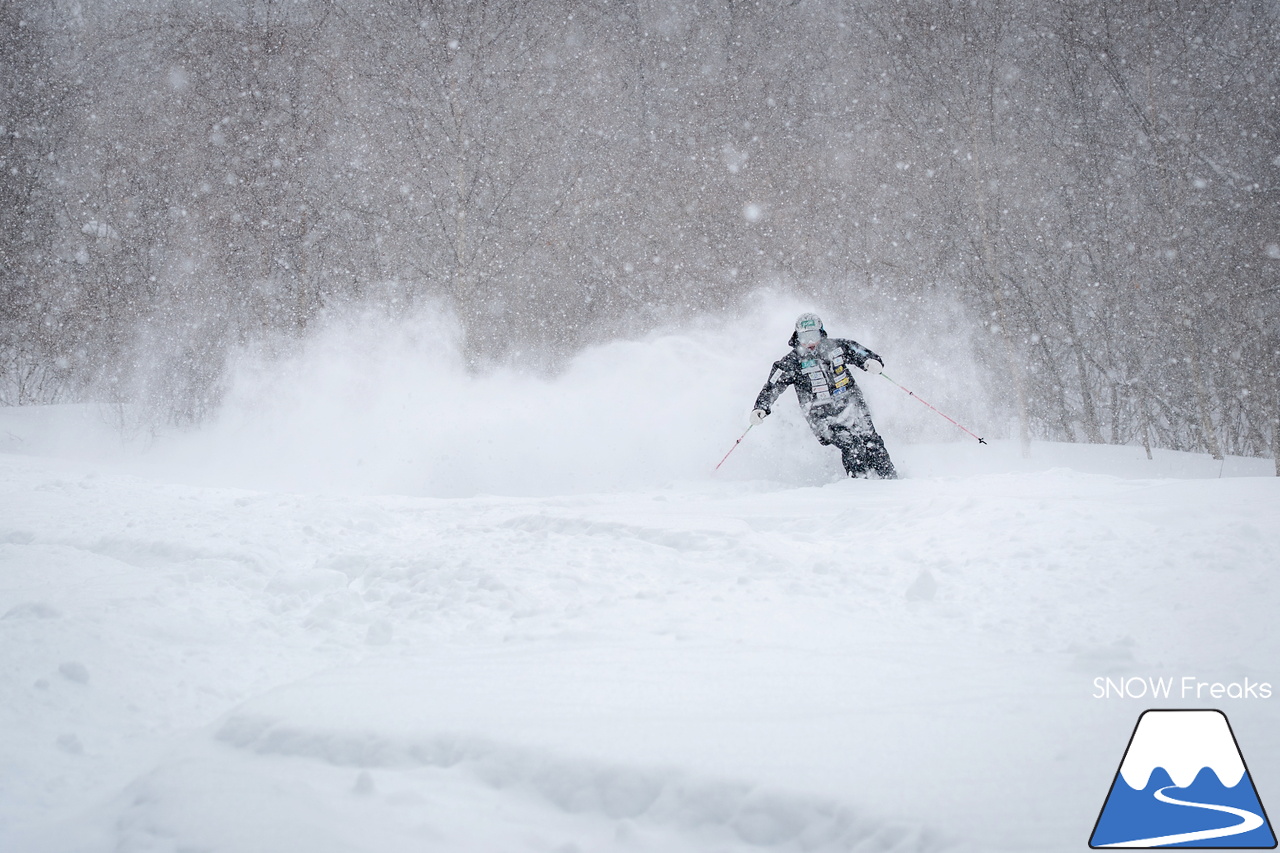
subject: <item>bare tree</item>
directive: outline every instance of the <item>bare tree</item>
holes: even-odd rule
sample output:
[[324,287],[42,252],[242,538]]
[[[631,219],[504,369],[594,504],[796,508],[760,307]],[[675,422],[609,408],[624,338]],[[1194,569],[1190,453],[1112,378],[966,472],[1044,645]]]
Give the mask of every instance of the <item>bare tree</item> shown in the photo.
[[59,397],[69,377],[73,333],[63,325],[57,292],[46,285],[57,229],[57,198],[53,187],[51,159],[65,141],[69,88],[53,63],[49,9],[40,3],[5,0],[0,5],[0,404],[16,405],[51,402]]

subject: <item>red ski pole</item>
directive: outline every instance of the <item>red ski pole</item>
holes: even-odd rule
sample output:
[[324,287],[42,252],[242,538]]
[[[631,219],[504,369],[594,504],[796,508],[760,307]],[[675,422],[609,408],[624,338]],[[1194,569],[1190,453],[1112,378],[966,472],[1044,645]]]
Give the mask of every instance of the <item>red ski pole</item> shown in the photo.
[[714,470],[718,470],[723,463],[738,445],[744,439],[746,435],[755,425],[754,423],[749,425],[746,431],[736,440],[734,444],[716,466]]
[[909,395],[923,404],[974,438],[981,444],[987,444],[984,439],[974,433],[924,400],[913,392],[893,380],[882,372],[879,375],[899,388]]

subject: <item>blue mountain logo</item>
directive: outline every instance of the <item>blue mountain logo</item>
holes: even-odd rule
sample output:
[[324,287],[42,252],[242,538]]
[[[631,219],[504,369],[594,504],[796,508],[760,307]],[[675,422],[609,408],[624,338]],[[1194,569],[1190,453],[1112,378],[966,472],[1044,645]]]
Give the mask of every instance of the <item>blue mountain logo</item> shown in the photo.
[[1278,844],[1226,716],[1218,710],[1149,710],[1141,714],[1089,841],[1090,848],[1196,848],[1275,849]]

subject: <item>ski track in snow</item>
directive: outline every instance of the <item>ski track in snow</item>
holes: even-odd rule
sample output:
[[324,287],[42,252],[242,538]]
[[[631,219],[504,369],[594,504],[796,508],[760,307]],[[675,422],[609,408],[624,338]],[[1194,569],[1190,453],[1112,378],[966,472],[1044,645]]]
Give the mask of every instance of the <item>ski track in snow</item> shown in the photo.
[[1127,448],[1096,448],[1091,467],[948,474],[948,445],[902,451],[913,480],[797,486],[767,481],[693,481],[645,491],[550,497],[425,498],[255,491],[176,484],[72,462],[0,454],[0,850],[234,851],[475,850],[1076,850],[1084,845],[1139,703],[1092,701],[1092,678],[1119,673],[1273,678],[1280,495],[1275,478],[1122,479],[1111,472],[1142,470]]

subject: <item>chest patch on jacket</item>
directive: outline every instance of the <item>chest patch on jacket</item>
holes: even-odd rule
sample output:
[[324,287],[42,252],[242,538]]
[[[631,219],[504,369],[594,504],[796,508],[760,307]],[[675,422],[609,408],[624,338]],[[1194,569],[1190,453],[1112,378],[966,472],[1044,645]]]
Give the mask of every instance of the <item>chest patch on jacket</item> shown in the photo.
[[844,362],[843,356],[837,356],[832,360],[833,370],[833,378],[832,397],[840,396],[849,390],[852,381],[848,370]]
[[808,380],[815,404],[830,400],[832,396],[832,389],[819,359],[805,359],[800,362],[801,370]]

